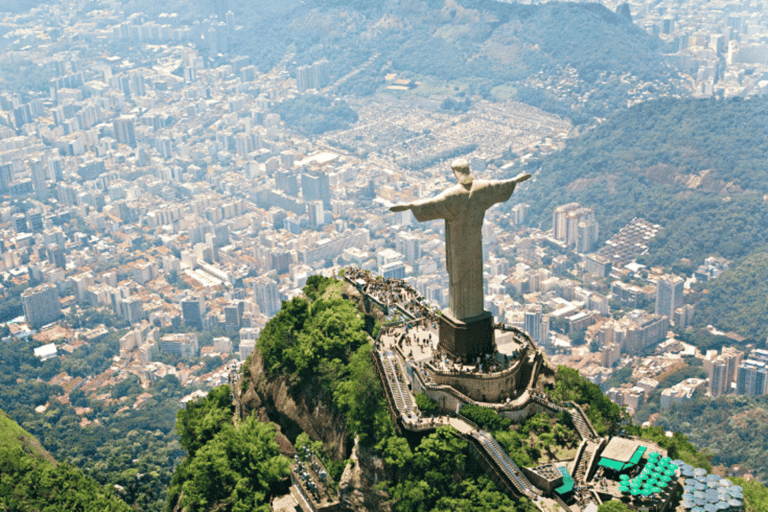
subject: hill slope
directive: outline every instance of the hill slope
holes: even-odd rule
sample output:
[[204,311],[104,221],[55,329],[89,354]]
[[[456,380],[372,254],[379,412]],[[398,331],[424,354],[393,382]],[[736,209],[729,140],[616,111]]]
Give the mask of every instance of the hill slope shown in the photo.
[[[360,68],[365,69],[346,82],[336,93],[370,94],[383,85],[385,73],[403,73],[413,76],[428,76],[449,82],[458,80],[472,84],[470,92],[493,98],[492,87],[514,83],[516,99],[575,118],[585,119],[583,109],[603,114],[609,109],[626,105],[626,93],[637,85],[626,83],[630,74],[642,82],[658,80],[665,83],[677,75],[665,63],[661,54],[663,41],[647,34],[628,19],[597,4],[554,2],[538,5],[526,5],[485,0],[382,0],[365,2],[354,0],[289,0],[284,2],[233,0],[228,3],[235,15],[236,24],[242,27],[231,38],[229,55],[246,55],[262,72],[271,69],[288,55],[287,67],[293,74],[298,66],[326,58],[330,61],[332,82]],[[126,11],[154,14],[177,11],[187,22],[209,16],[212,12],[202,4],[190,7],[176,0],[161,4],[144,0],[133,0],[126,5]],[[536,75],[538,79],[567,79],[571,97],[559,97],[542,86],[525,82]],[[591,91],[589,106],[585,107],[578,96],[596,87],[599,92]]]
[[131,508],[78,470],[65,464],[57,464],[42,447],[37,439],[24,430],[0,410],[0,509],[5,510],[69,510],[129,512]]
[[593,209],[600,224],[601,239],[608,238],[634,217],[642,217],[665,228],[652,242],[650,255],[644,259],[647,264],[670,265],[681,258],[688,258],[698,265],[707,255],[716,254],[731,259],[739,258],[767,245],[768,204],[764,199],[768,186],[768,99],[755,98],[748,100],[663,100],[645,103],[619,113],[593,130],[569,142],[561,152],[531,161],[525,167],[536,175],[534,184],[522,191],[520,200],[531,204],[532,219],[544,229],[551,229],[553,207],[576,200]]

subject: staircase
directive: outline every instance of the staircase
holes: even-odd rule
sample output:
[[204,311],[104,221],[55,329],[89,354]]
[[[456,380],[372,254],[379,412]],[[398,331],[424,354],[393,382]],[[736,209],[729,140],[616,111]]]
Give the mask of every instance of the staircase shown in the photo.
[[596,450],[597,446],[590,442],[588,442],[584,449],[578,462],[574,476],[574,480],[577,482],[586,482],[588,474],[590,463]]
[[390,352],[385,352],[381,358],[382,365],[390,388],[392,392],[392,398],[396,408],[401,416],[408,416],[412,414],[418,414],[412,395],[406,384],[403,382],[401,370],[394,357]]
[[508,455],[493,437],[485,431],[474,431],[471,435],[480,443],[496,465],[512,483],[521,495],[526,495],[533,498],[533,486]]
[[568,410],[573,422],[578,432],[583,439],[591,439],[597,436],[582,410],[576,406]]

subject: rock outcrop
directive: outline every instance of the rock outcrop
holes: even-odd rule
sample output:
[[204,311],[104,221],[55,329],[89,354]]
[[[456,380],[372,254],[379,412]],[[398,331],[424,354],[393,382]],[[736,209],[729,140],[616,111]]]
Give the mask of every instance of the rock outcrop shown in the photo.
[[293,441],[302,431],[307,433],[312,439],[321,440],[328,455],[336,460],[347,459],[352,448],[343,416],[328,399],[318,395],[314,389],[298,390],[291,386],[287,378],[282,376],[265,377],[262,358],[257,348],[250,357],[250,364],[245,373],[246,384],[240,396],[240,415],[244,418],[254,413],[261,421],[271,421],[279,425],[281,432]]

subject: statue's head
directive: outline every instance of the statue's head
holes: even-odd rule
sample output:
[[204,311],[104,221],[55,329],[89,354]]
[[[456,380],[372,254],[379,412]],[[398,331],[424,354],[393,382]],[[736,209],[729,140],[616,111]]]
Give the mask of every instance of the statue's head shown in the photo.
[[455,175],[458,182],[462,185],[471,185],[473,180],[470,170],[469,164],[466,160],[462,159],[456,159],[452,164],[452,169]]

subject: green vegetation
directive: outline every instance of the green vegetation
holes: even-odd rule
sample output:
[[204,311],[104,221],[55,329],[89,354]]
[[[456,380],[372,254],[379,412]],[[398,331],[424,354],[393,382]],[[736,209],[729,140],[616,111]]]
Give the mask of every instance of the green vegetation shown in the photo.
[[630,509],[625,504],[620,501],[616,500],[611,500],[606,502],[605,502],[598,506],[598,512],[630,512]]
[[43,450],[38,441],[7,416],[4,412],[0,411],[0,510],[6,511],[37,510],[68,510],[129,512],[133,509],[116,497],[107,489],[75,468],[66,464],[58,464]]
[[668,437],[664,429],[659,427],[643,427],[631,425],[625,427],[626,433],[655,442],[664,449],[668,451],[668,455],[672,458],[678,458],[693,466],[707,469],[707,471],[711,471],[712,467],[707,453],[698,451],[685,435],[676,431],[672,437]]
[[343,100],[333,100],[317,95],[307,95],[290,99],[274,105],[273,111],[281,116],[287,125],[296,129],[306,135],[320,135],[330,131],[346,129],[358,120],[358,114]]
[[232,424],[232,409],[229,386],[225,385],[211,391],[207,397],[188,404],[188,408],[178,411],[178,428],[183,448],[188,451],[188,456],[174,474],[169,491],[168,512],[179,506],[190,512],[212,510],[218,510],[223,512],[251,510],[262,512],[269,512],[269,496],[275,491],[275,485],[289,473],[289,462],[287,458],[279,454],[279,447],[275,439],[275,430],[272,425],[259,422],[253,415],[236,425]]
[[524,166],[527,171],[536,172],[537,185],[526,191],[533,218],[538,217],[543,228],[550,228],[553,207],[573,201],[594,209],[603,236],[609,237],[635,217],[641,217],[665,227],[651,243],[650,253],[641,260],[645,264],[670,266],[682,258],[689,258],[696,266],[711,254],[737,260],[768,244],[768,233],[762,227],[768,224],[768,204],[761,198],[768,190],[768,172],[764,165],[768,152],[765,127],[768,122],[768,99],[755,98],[748,100],[662,100],[643,103],[619,113],[581,137],[570,140],[563,150],[542,159],[534,159]]
[[532,512],[536,508],[525,498],[515,502],[497,489],[493,483],[484,476],[475,477],[470,467],[472,461],[467,457],[468,443],[457,436],[453,427],[442,426],[425,438],[413,450],[404,438],[394,436],[389,438],[383,446],[383,458],[392,478],[387,484],[388,490],[394,501],[394,511],[399,512],[434,512],[450,510],[460,510],[469,512],[502,511]]
[[415,396],[415,401],[417,406],[422,414],[429,416],[434,414],[438,412],[439,408],[437,402],[429,397],[423,392],[421,392]]
[[743,488],[744,503],[745,505],[744,512],[768,512],[768,488],[758,482],[746,480],[742,478],[731,478],[732,481]]
[[529,467],[537,465],[542,455],[547,455],[546,459],[555,458],[559,448],[575,448],[578,444],[580,439],[567,413],[559,413],[556,417],[552,418],[542,413],[534,415],[518,425],[513,425],[510,419],[502,417],[492,409],[473,405],[465,405],[460,409],[461,414],[477,424],[483,429],[489,431],[517,465]]
[[[47,93],[49,86],[49,82],[52,77],[48,69],[37,63],[30,61],[20,61],[22,62],[4,63],[0,64],[0,88],[6,92],[21,94],[23,102],[29,101],[34,93]],[[34,95],[39,97],[39,94]]]
[[267,374],[286,376],[298,392],[318,393],[344,413],[349,431],[358,433],[363,443],[375,443],[390,433],[392,426],[388,415],[381,385],[372,365],[366,327],[375,328],[374,322],[366,322],[353,303],[340,297],[338,280],[313,276],[304,288],[304,296],[284,303],[280,312],[268,322],[261,334],[258,346]]
[[768,335],[768,252],[756,251],[740,261],[736,262],[717,279],[711,282],[699,285],[698,289],[708,291],[700,294],[696,303],[696,312],[695,321],[698,326],[716,325],[721,329],[734,332],[750,338],[764,340]]
[[712,464],[729,467],[735,464],[746,465],[760,482],[768,480],[768,462],[765,457],[765,453],[768,448],[768,397],[724,396],[715,399],[699,396],[662,412],[657,424],[663,429],[675,428],[687,436],[694,445],[706,448]]
[[[56,398],[64,393],[63,388],[45,382],[64,370],[75,376],[91,375],[89,368],[100,371],[112,363],[111,357],[116,354],[118,334],[113,333],[105,339],[77,350],[62,362],[57,357],[42,363],[32,354],[34,344],[13,340],[0,345],[0,407],[42,442],[55,458],[77,467],[100,484],[121,487],[120,497],[127,503],[146,511],[160,511],[164,508],[166,492],[174,467],[184,455],[173,428],[180,399],[185,393],[177,378],[171,375],[155,381],[147,391],[138,386],[134,377],[102,392],[123,400],[108,405],[77,388],[70,392],[70,404],[62,404]],[[137,409],[132,407],[140,393],[146,392],[154,396]],[[48,408],[43,414],[35,412],[35,407],[47,404]],[[90,407],[79,415],[74,407]],[[84,427],[82,421],[93,422]]]
[[334,403],[345,413],[349,433],[357,433],[364,445],[376,443],[392,434],[393,426],[387,409],[382,385],[373,367],[370,357],[371,345],[367,344],[358,349],[351,359],[348,368],[349,376],[340,381],[334,393]]
[[500,416],[492,409],[470,404],[468,404],[461,407],[460,412],[461,414],[475,423],[484,430],[493,431],[505,430],[509,428],[511,424],[511,420]]
[[[685,329],[675,328],[674,330],[676,339],[694,345],[703,353],[709,350],[716,350],[720,351],[724,346],[729,346],[734,344],[734,340],[725,336],[713,334],[704,328],[689,328]],[[697,309],[697,315],[703,314]],[[711,320],[707,325],[714,324]]]
[[597,432],[601,436],[615,432],[618,427],[625,419],[625,414],[620,406],[610,401],[608,397],[604,395],[598,386],[588,381],[579,374],[577,370],[560,365],[557,370],[555,388],[549,393],[553,400],[563,402],[574,402],[582,406],[587,416]]

